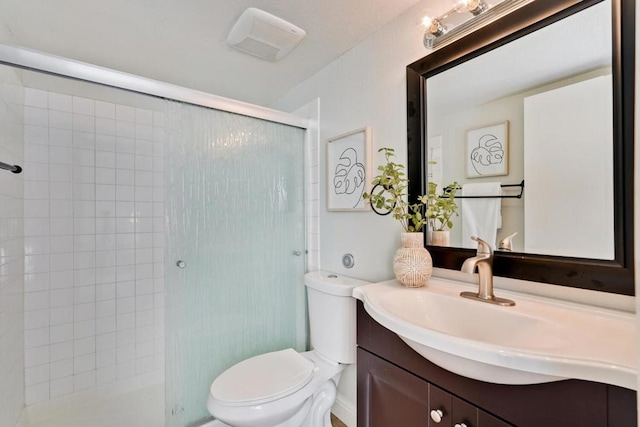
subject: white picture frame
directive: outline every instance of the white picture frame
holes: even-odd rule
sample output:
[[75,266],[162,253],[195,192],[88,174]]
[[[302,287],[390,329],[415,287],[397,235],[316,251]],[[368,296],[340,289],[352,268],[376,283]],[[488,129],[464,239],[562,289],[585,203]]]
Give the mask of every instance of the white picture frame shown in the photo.
[[371,127],[365,127],[330,138],[327,142],[327,211],[367,211],[371,209],[369,203],[362,196],[364,192],[370,192],[371,170]]
[[467,130],[466,137],[465,166],[467,178],[477,178],[495,176],[508,175],[509,171],[508,164],[509,163],[508,136],[509,122],[505,121],[473,129]]

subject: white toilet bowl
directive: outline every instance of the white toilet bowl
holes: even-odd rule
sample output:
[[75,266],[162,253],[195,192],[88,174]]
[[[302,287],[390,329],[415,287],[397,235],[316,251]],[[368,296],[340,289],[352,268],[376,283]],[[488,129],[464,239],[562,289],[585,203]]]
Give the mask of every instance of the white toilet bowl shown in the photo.
[[226,370],[212,383],[206,408],[217,419],[206,427],[330,427],[330,409],[335,401],[340,375],[345,365],[356,362],[356,302],[351,296],[353,288],[368,282],[319,271],[305,274],[309,315],[310,339],[313,351],[298,353],[292,349],[263,354],[243,361]]
[[211,386],[207,406],[208,410],[226,425],[238,427],[330,427],[329,411],[335,400],[337,383],[344,365],[329,361],[313,351],[300,354],[291,349],[265,354],[243,361],[221,374]]

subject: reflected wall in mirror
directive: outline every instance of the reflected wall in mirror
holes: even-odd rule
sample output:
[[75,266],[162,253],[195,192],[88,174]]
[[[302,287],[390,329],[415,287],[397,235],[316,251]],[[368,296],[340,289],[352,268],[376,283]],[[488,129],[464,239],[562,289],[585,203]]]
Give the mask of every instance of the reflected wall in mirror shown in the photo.
[[[500,190],[500,184],[527,183],[523,198],[458,198],[460,213],[451,229],[451,246],[475,248],[476,244],[470,237],[475,234],[499,248],[499,241],[514,233],[512,249],[517,252],[613,260],[614,256],[613,213],[613,116],[611,66],[611,2],[603,2],[528,35],[426,79],[428,180],[442,189],[453,181],[462,185],[462,195],[493,195],[491,182]],[[504,138],[493,124],[508,122],[508,138]],[[567,212],[580,213],[580,222],[572,215]],[[505,174],[491,173],[501,169],[509,172]],[[504,194],[518,194],[505,188]]]
[[[537,0],[407,67],[409,177],[411,198],[425,193],[428,182],[437,183],[440,190],[455,181],[461,185],[461,198],[457,199],[460,212],[451,229],[450,247],[428,246],[437,267],[459,269],[463,260],[473,254],[476,246],[469,236],[479,234],[499,249],[500,241],[516,233],[509,252],[497,250],[494,271],[496,275],[633,295],[633,143],[635,0]],[[524,197],[481,197],[497,195],[518,195],[520,187],[504,187],[524,181]]]

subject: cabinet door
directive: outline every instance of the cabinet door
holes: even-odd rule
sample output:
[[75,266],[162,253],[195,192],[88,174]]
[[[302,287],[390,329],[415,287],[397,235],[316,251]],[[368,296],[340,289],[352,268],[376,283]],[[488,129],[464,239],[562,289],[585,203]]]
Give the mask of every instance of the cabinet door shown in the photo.
[[358,373],[358,427],[389,427],[393,426],[412,427],[429,427],[429,387],[427,382],[365,351],[358,349],[358,367],[364,371]]
[[452,426],[452,396],[447,392],[429,383],[429,422],[428,427],[441,427],[445,426],[447,427]]
[[451,426],[479,427],[478,418],[478,410],[476,407],[469,403],[456,397],[452,397],[452,419]]
[[512,425],[497,418],[479,409],[478,414],[478,427],[512,427]]

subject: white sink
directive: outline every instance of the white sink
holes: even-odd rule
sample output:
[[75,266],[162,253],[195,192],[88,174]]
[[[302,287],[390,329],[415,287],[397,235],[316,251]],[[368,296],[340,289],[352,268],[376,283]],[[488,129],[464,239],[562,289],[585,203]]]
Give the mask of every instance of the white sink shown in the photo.
[[637,388],[635,319],[634,315],[577,304],[556,301],[497,290],[496,294],[516,300],[516,307],[502,307],[459,297],[460,292],[475,289],[470,285],[442,279],[432,278],[426,288],[404,288],[395,281],[390,281],[362,286],[354,289],[353,296],[363,302],[366,310],[373,319],[396,334],[418,353],[438,366],[461,375],[483,381],[504,384],[533,384],[573,378],[606,383],[632,389]]

